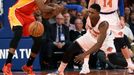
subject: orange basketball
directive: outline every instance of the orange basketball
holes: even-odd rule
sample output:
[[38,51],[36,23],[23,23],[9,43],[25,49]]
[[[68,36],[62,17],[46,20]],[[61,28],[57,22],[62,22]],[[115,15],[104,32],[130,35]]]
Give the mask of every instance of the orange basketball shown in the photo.
[[42,23],[38,21],[35,21],[31,23],[29,27],[29,34],[35,37],[38,37],[43,35],[44,31],[44,27]]

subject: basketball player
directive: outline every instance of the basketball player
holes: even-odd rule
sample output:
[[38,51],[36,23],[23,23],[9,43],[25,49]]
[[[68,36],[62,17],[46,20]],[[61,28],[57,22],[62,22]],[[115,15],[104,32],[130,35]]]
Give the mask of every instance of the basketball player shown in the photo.
[[[100,9],[101,9],[99,5],[98,4],[94,4],[90,6],[89,12],[89,16],[91,20],[91,29],[88,29],[86,33],[87,34],[85,34],[79,38],[75,40],[73,44],[69,46],[68,50],[66,51],[64,55],[61,63],[58,69],[57,74],[60,75],[64,75],[64,71],[67,65],[72,58],[73,60],[75,56],[79,54],[81,55],[77,56],[75,62],[80,63],[81,63],[81,59],[82,60],[89,54],[98,50],[102,45],[105,39],[106,40],[107,40],[109,35],[110,35],[110,30],[109,32],[108,27],[109,25],[107,21],[103,21],[99,15]],[[51,74],[53,75],[53,73]]]
[[[132,70],[134,70],[134,65],[131,59],[131,57],[129,53],[130,53],[129,51],[126,43],[124,43],[123,37],[124,35],[122,31],[121,32],[122,28],[124,28],[125,25],[124,20],[124,0],[90,0],[89,4],[89,8],[93,3],[96,3],[100,5],[102,9],[101,10],[100,15],[104,21],[105,20],[108,21],[109,25],[109,29],[112,30],[113,34],[114,32],[115,39],[114,39],[115,41],[118,40],[117,42],[120,43],[122,53],[124,56],[128,64],[128,65],[127,67]],[[90,22],[89,18],[88,18],[86,26],[87,30],[89,28],[88,26],[88,22],[89,24]],[[88,58],[86,59],[85,57],[86,61],[84,61],[84,64],[86,64],[87,67],[89,65],[87,64],[86,63],[89,59]],[[82,70],[86,71],[84,68],[84,66],[82,66]],[[119,16],[117,11],[119,8],[119,12],[120,14]]]
[[[28,29],[29,25],[34,21],[35,21],[33,14],[33,12],[37,9],[35,8],[39,8],[41,12],[44,12],[42,13],[53,11],[53,8],[49,6],[47,6],[47,1],[49,0],[17,0],[17,3],[15,4],[11,7],[10,7],[8,16],[9,18],[10,25],[12,30],[14,33],[14,35],[10,43],[9,51],[7,61],[6,59],[6,63],[5,63],[3,68],[2,69],[2,70],[4,74],[5,75],[12,75],[11,69],[12,63],[11,65],[12,61],[12,58],[14,54],[20,40],[22,36],[29,36]],[[35,56],[36,57],[38,52],[39,52],[41,44],[41,37],[33,37],[32,35],[33,43],[31,50],[31,53],[29,58],[26,64],[22,67],[23,71],[24,71],[28,74],[32,75],[36,75],[35,74],[32,69],[32,65],[34,60],[35,60]]]

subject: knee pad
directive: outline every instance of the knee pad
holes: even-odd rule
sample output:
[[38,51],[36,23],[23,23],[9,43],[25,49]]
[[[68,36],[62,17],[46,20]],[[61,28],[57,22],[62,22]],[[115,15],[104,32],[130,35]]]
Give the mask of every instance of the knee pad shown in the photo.
[[114,38],[115,47],[119,47],[121,49],[122,48],[126,48],[127,46],[126,42],[124,38],[116,38],[115,40]]

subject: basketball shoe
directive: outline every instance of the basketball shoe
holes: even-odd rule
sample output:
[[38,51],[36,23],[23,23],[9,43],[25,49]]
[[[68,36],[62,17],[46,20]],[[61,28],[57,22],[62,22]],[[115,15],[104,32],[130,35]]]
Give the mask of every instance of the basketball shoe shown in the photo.
[[87,64],[87,67],[86,65],[82,65],[82,71],[81,69],[80,74],[86,74],[90,73],[90,70]]
[[133,74],[134,72],[132,69],[127,69],[127,71],[129,74]]
[[24,65],[23,67],[22,65],[22,70],[25,72],[29,75],[35,75],[35,73],[33,71],[33,67],[32,66],[28,66]]
[[57,71],[55,72],[46,74],[49,75],[64,75],[64,73],[62,72]]
[[6,63],[2,69],[4,75],[12,75],[11,69],[12,65],[13,64],[9,63],[6,65]]
[[128,67],[128,73],[134,73],[134,64],[132,63],[128,63],[127,69]]

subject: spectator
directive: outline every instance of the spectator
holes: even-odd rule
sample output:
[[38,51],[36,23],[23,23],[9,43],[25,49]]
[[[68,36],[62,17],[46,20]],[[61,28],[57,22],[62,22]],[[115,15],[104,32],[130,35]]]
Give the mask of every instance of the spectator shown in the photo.
[[128,24],[130,25],[130,29],[132,30],[133,36],[134,34],[134,11],[132,11],[130,15],[130,19]]
[[69,13],[71,18],[70,19],[70,23],[73,24],[74,24],[75,18],[76,20],[76,12],[77,14],[76,10],[69,10]]
[[[77,13],[82,13],[80,14],[84,17],[85,17],[89,16],[87,15],[88,13],[88,9],[80,5],[72,4],[68,4],[70,5],[65,5],[63,6],[67,9],[68,9],[72,10],[70,11],[71,19],[72,20],[70,20],[73,25],[74,23],[74,22],[77,17]],[[81,18],[81,17],[80,16],[80,18]]]
[[71,24],[70,22],[70,18],[71,18],[69,13],[67,12],[63,14],[63,15],[65,19],[65,24],[68,28],[69,26],[69,30],[75,30],[76,29],[74,24]]
[[81,19],[77,19],[76,18],[75,23],[76,30],[71,30],[70,33],[70,40],[73,41],[77,39],[79,37],[86,33],[85,29],[83,29],[83,23]]
[[130,15],[131,9],[129,7],[125,7],[125,13],[124,11],[125,15],[125,21],[127,24],[130,17]]
[[[96,64],[100,64],[99,69],[122,69],[127,66],[127,64],[125,60],[121,55],[120,57],[120,54],[115,53],[117,52],[111,52],[107,54],[104,50],[99,50],[97,53],[97,57],[99,61],[100,62]],[[107,63],[108,66],[106,66]]]
[[132,0],[131,6],[131,10],[134,11],[134,1]]
[[82,20],[83,24],[83,28],[85,29],[86,21],[86,19],[84,15],[81,14],[83,13],[78,12],[76,16],[78,18]]
[[56,23],[55,23],[51,25],[50,25],[48,33],[48,37],[47,38],[49,39],[48,46],[48,53],[50,60],[50,64],[52,64],[55,69],[57,66],[57,61],[61,59],[60,58],[63,56],[59,56],[61,57],[56,60],[52,60],[57,58],[52,57],[54,56],[53,53],[53,52],[58,51],[62,52],[66,51],[66,49],[69,45],[70,44],[69,33],[69,29],[64,23],[64,18],[62,14],[60,14],[56,16]]

